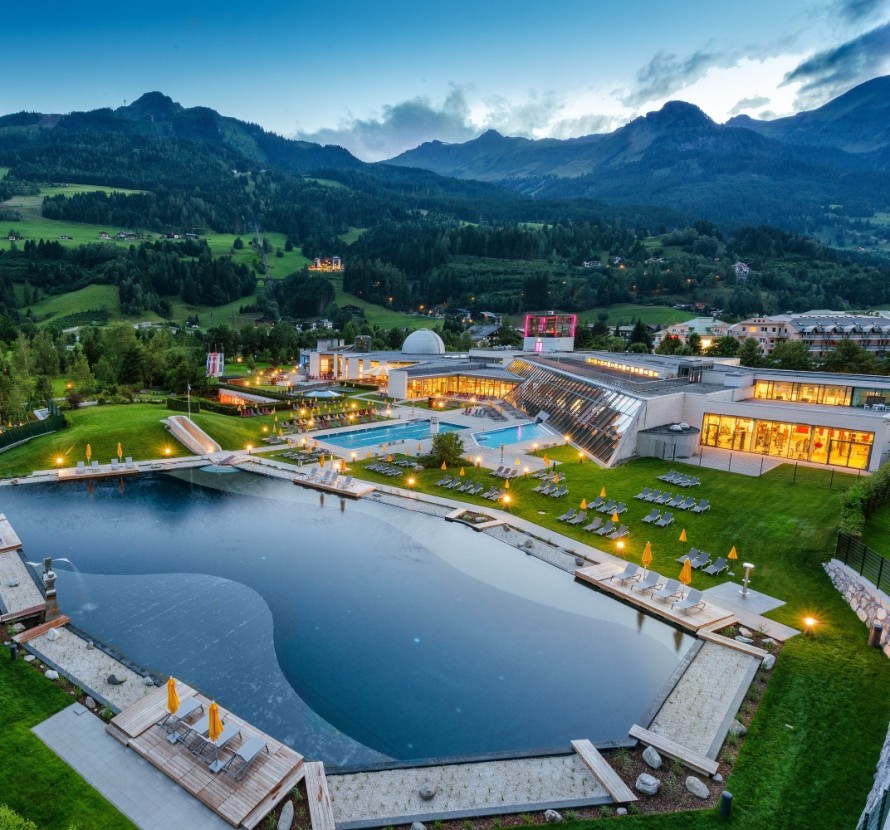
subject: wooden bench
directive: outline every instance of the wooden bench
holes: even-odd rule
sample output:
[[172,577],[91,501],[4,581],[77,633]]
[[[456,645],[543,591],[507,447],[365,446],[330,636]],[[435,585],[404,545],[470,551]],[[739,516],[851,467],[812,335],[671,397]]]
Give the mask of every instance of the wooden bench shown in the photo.
[[335,830],[335,825],[333,811],[325,775],[323,762],[306,762],[303,764],[305,773],[305,784],[310,815],[313,830]]
[[668,756],[683,763],[697,772],[711,776],[718,772],[718,763],[706,757],[684,747],[670,739],[650,731],[634,723],[634,725],[629,731],[630,736]]
[[615,802],[620,804],[632,802],[638,800],[634,794],[588,739],[571,741],[572,746],[575,751],[591,771],[594,776],[603,786]]

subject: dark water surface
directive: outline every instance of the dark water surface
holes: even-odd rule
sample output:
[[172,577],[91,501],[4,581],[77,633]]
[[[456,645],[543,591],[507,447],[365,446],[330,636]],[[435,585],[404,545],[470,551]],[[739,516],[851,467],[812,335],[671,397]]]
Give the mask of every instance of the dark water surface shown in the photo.
[[367,501],[347,502],[249,474],[222,476],[196,471],[129,478],[122,487],[113,480],[4,488],[0,506],[21,538],[27,558],[69,557],[76,569],[57,563],[59,606],[77,624],[154,672],[176,675],[305,755],[336,765],[563,747],[573,738],[622,739],[653,701],[692,643],[692,638],[574,582],[571,576],[470,528]]

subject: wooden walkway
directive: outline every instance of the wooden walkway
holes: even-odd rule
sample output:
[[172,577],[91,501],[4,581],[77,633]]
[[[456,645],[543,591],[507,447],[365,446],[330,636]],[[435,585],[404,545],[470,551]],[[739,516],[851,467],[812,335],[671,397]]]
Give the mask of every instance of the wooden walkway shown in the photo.
[[[205,762],[197,758],[180,743],[170,745],[166,731],[155,725],[166,713],[167,690],[164,686],[118,715],[108,724],[107,731],[120,742],[134,750],[234,827],[255,828],[278,803],[283,800],[304,776],[303,757],[295,751],[257,730],[234,715],[221,709],[221,716],[226,726],[235,725],[241,733],[221,753],[221,760],[225,761],[233,750],[255,734],[266,741],[268,753],[260,753],[239,782],[224,773],[212,773]],[[210,701],[185,684],[176,682],[180,702],[192,696],[199,699],[207,712]]]
[[357,500],[373,492],[377,487],[367,482],[355,479],[348,488],[336,487],[307,479],[307,478],[292,478],[294,484],[308,489],[312,489],[323,493]]
[[634,723],[629,732],[630,736],[668,756],[681,762],[697,772],[711,776],[717,772],[719,766],[717,762],[684,747],[670,739],[650,731]]
[[625,569],[620,565],[608,563],[581,568],[575,571],[575,578],[599,590],[692,632],[696,632],[705,627],[729,625],[735,621],[735,615],[712,603],[705,603],[704,608],[690,613],[676,612],[671,609],[671,601],[666,602],[653,598],[650,592],[643,594],[638,591],[632,591],[635,581],[620,582],[609,578],[614,574],[619,574]]
[[20,644],[30,641],[48,632],[49,630],[67,625],[70,621],[69,616],[61,615],[50,621],[45,622],[24,631],[16,635],[13,639]]
[[326,779],[323,762],[308,762],[304,764],[305,770],[305,784],[310,815],[313,830],[335,830],[334,814]]
[[80,471],[76,468],[63,468],[58,470],[58,481],[71,481],[88,480],[102,478],[116,478],[137,475],[140,470],[135,466],[128,468],[120,464],[116,470],[112,470],[111,465],[100,465],[98,469],[94,469],[91,467],[85,467]]
[[617,804],[625,804],[638,800],[634,794],[588,739],[571,741],[573,748],[594,776],[602,785]]

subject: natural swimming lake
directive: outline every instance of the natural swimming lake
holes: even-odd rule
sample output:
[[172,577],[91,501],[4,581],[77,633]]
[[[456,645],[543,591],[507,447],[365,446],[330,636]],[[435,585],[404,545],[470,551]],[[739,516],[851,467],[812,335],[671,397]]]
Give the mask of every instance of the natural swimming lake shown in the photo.
[[26,557],[35,562],[46,556],[70,558],[76,570],[57,562],[59,604],[78,626],[157,674],[173,674],[306,755],[336,765],[566,748],[572,738],[623,739],[665,684],[694,640],[689,636],[574,582],[572,576],[468,527],[369,501],[343,501],[248,473],[222,476],[196,470],[115,480],[3,488],[3,510],[22,540]]

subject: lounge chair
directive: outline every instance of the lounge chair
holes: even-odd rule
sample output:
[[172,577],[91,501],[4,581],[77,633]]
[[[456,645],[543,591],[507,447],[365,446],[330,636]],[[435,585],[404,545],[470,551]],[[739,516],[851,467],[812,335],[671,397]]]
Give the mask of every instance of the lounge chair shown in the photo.
[[639,579],[636,584],[632,586],[631,590],[639,590],[642,592],[659,589],[663,584],[663,577],[659,574],[653,571],[649,571],[646,576]]
[[615,522],[609,521],[601,527],[594,532],[598,535],[604,536],[614,531],[616,527]]
[[209,767],[211,772],[219,772],[225,764],[219,758],[219,754],[222,749],[235,738],[240,735],[240,728],[232,724],[224,724],[222,732],[215,742],[205,739],[204,744],[197,754]]
[[691,610],[699,610],[704,608],[705,602],[701,591],[694,589],[689,591],[687,596],[673,603],[671,607],[672,610],[681,611],[687,613]]
[[629,534],[629,530],[627,525],[621,525],[618,529],[608,534],[608,539],[616,540],[622,538]]
[[572,525],[579,525],[587,519],[587,511],[581,511],[571,518],[572,519],[567,520],[567,524]]
[[666,510],[662,517],[655,522],[655,525],[661,527],[666,527],[671,524],[674,520],[672,513]]
[[468,481],[457,489],[458,492],[467,492],[472,489],[475,485],[475,481]]
[[673,496],[670,492],[666,491],[661,495],[653,501],[658,504],[666,505],[673,500]]
[[646,523],[652,523],[658,520],[661,516],[661,512],[658,508],[653,508],[646,516],[642,518],[642,521]]
[[501,499],[505,495],[506,491],[504,490],[496,490],[494,494],[488,497],[488,500],[493,501],[497,501]]
[[710,509],[710,504],[708,500],[702,499],[699,503],[691,508],[692,513],[702,513]]
[[705,552],[701,552],[691,563],[691,567],[696,570],[704,567],[710,564],[711,560],[709,554]]
[[568,489],[566,485],[560,485],[559,489],[549,494],[552,498],[560,498],[568,494]]
[[347,476],[340,484],[340,489],[349,489],[354,482],[354,478],[351,476]]
[[85,471],[85,466],[83,461],[78,461],[76,467],[76,474],[83,474]]
[[621,514],[627,511],[627,507],[624,502],[620,502],[613,508],[613,513]]
[[673,469],[668,472],[659,476],[659,480],[665,481],[669,483],[674,483],[674,480],[680,475]]
[[197,711],[204,709],[200,700],[194,697],[189,697],[181,701],[175,714],[168,713],[156,724],[164,729],[168,734],[168,742],[174,743],[178,740],[177,733],[181,726],[186,732],[184,721]]
[[696,505],[696,501],[694,497],[686,497],[680,504],[676,505],[677,508],[685,511],[690,509],[694,510]]
[[452,476],[446,474],[446,475],[441,478],[435,482],[435,486],[444,486],[452,481]]
[[609,499],[606,503],[597,508],[598,511],[607,514],[611,514],[614,510],[617,504],[613,499]]
[[307,481],[311,482],[315,482],[319,477],[319,473],[321,472],[320,468],[315,467],[311,470],[307,477]]
[[268,744],[258,736],[251,736],[236,749],[233,755],[222,767],[222,771],[235,780],[241,780],[254,760],[264,749],[268,755]]
[[543,495],[550,495],[555,492],[559,489],[559,485],[551,483],[547,483],[546,486],[539,491]]
[[649,494],[644,500],[648,502],[655,502],[661,495],[661,491],[657,489],[653,489]]
[[555,518],[559,521],[567,521],[571,519],[579,512],[575,508],[571,508],[563,514]]
[[90,468],[91,472],[95,473],[99,473],[100,471],[100,466],[98,461],[94,459],[91,463],[91,467]]
[[679,595],[682,591],[682,587],[678,580],[668,579],[660,590],[654,591],[652,596],[666,602],[671,599]]
[[128,469],[135,469],[136,465],[133,461],[132,457],[125,457],[125,467]]
[[590,532],[596,531],[603,523],[603,519],[597,516],[592,522],[584,527],[583,530]]
[[645,500],[652,492],[651,488],[645,487],[640,493],[636,494],[635,499]]
[[718,557],[718,559],[712,564],[702,569],[703,572],[712,575],[717,575],[728,568],[728,562],[726,558],[722,557]]
[[676,508],[680,506],[684,501],[687,498],[681,494],[679,494],[664,505],[667,507]]
[[701,552],[698,548],[694,547],[690,549],[688,553],[683,555],[676,560],[679,564],[683,564],[686,560],[694,561],[698,557]]
[[597,496],[589,505],[589,509],[598,510],[605,502],[605,498]]
[[491,487],[483,493],[481,495],[482,498],[488,499],[494,494],[498,492],[498,489],[495,487]]
[[110,465],[112,472],[116,472],[120,469],[120,465],[117,458],[112,458],[110,461]]
[[538,485],[532,488],[532,492],[540,492],[550,485],[550,482],[542,480]]
[[485,489],[484,485],[480,483],[475,485],[475,487],[471,490],[467,491],[469,495],[479,495]]
[[501,464],[498,468],[490,473],[493,476],[498,477],[502,477],[505,469],[507,469]]
[[632,579],[637,579],[638,577],[639,566],[632,563],[628,563],[623,571],[609,577],[609,580],[615,579],[620,582],[623,582]]
[[456,489],[462,486],[463,480],[459,477],[455,477],[452,482],[444,487],[447,489]]

